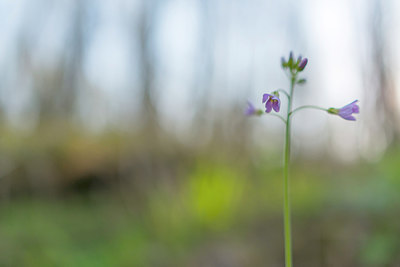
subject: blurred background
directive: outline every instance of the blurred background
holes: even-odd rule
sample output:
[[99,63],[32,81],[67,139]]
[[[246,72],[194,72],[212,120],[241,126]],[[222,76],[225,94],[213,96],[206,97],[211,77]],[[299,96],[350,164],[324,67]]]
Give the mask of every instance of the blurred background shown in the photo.
[[275,117],[245,118],[243,112],[249,100],[262,109],[261,94],[289,86],[288,80],[280,66],[280,58],[291,52],[308,57],[309,63],[302,75],[309,82],[296,89],[294,105],[315,104],[325,107],[341,107],[358,98],[361,112],[354,123],[316,110],[304,110],[294,117],[291,186],[293,220],[294,262],[296,266],[400,266],[400,152],[399,148],[400,54],[400,2],[393,0],[282,1],[178,0],[58,0],[6,0],[0,2],[0,249],[0,266],[234,266],[283,266],[282,169],[284,125]]

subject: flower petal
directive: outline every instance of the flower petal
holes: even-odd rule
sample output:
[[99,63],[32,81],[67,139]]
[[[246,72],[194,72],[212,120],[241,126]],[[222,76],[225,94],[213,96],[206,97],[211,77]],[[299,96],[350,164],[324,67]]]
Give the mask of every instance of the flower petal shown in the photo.
[[273,95],[268,94],[264,94],[263,96],[262,103],[264,103]]
[[356,100],[342,107],[342,109],[344,108],[353,107],[351,106],[355,105],[356,102],[358,102],[358,100]]
[[338,114],[341,116],[345,116],[345,117],[350,115],[354,112],[352,112],[352,108],[350,107],[346,107],[341,109],[340,109]]
[[342,118],[346,120],[355,121],[356,120],[354,116],[350,115],[349,115],[345,117],[341,116]]
[[266,109],[265,112],[267,113],[271,112],[272,108],[272,101],[270,100],[268,100],[265,105]]
[[356,104],[355,104],[358,100],[355,101],[351,104],[353,104],[352,107],[352,111],[353,113],[357,113],[358,115],[359,111],[359,106]]
[[246,109],[244,113],[245,115],[249,116],[254,114],[256,110],[253,104],[249,101],[246,103],[248,103],[248,107]]
[[274,99],[273,105],[273,109],[277,112],[279,112],[280,108],[280,99],[276,96],[272,99]]
[[275,111],[275,112],[279,112],[280,108],[279,102],[275,101],[276,102],[273,102],[272,106]]

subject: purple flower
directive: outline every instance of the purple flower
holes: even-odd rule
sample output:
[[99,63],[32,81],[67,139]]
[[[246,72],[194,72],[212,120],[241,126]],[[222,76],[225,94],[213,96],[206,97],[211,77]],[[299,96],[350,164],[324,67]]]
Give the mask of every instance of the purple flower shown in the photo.
[[248,101],[247,104],[248,102],[248,107],[246,109],[244,113],[246,116],[250,116],[256,114],[257,112],[256,108],[254,106],[251,102]]
[[339,109],[334,108],[330,108],[326,111],[331,114],[335,114],[338,115],[344,119],[347,120],[355,121],[356,120],[354,116],[351,115],[356,114],[360,113],[359,112],[359,107],[356,103],[359,101],[357,100],[356,100],[351,103]]
[[269,94],[264,94],[263,97],[262,102],[265,103],[266,110],[264,111],[268,113],[273,109],[277,112],[279,112],[280,108],[280,100],[278,96]]
[[359,112],[359,106],[355,103],[359,101],[357,100],[356,100],[351,103],[347,105],[346,105],[340,109],[339,108],[338,115],[344,119],[349,120],[355,121],[356,120],[354,116],[352,116],[353,112],[354,114],[358,114]]
[[304,70],[304,69],[308,62],[308,60],[309,59],[305,58],[301,60],[298,66],[298,70],[300,71]]

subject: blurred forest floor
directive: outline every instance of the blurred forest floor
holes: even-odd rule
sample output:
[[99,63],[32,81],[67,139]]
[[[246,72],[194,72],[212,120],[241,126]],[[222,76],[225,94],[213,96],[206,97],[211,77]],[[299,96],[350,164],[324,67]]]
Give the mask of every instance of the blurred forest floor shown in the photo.
[[[3,129],[0,144],[0,198],[0,266],[282,266],[283,254],[281,155],[275,155],[268,151],[255,154],[215,145],[199,149],[185,147],[171,141],[151,144],[143,141],[142,137],[112,132],[96,135],[60,127],[42,129],[33,135]],[[330,161],[295,159],[291,173],[291,185],[293,221],[294,257],[296,266],[400,266],[400,220],[399,216],[400,196],[400,151],[393,148],[377,163],[360,163],[348,166]]]

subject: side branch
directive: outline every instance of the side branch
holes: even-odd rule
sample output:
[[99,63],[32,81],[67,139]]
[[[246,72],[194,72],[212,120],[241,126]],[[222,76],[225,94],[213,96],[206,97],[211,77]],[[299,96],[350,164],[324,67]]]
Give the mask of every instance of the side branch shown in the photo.
[[283,89],[279,89],[276,91],[281,92],[286,95],[287,98],[290,99],[290,95]]
[[294,114],[296,112],[303,109],[315,109],[325,111],[329,111],[325,108],[324,108],[312,105],[303,105],[305,106],[301,106],[295,109],[288,114],[290,116]]

